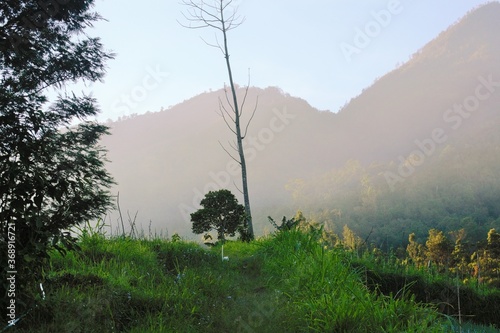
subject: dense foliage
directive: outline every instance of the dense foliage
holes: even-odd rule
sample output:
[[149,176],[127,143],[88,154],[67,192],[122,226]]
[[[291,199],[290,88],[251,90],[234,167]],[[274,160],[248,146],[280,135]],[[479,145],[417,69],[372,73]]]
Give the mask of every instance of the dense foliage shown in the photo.
[[246,234],[245,221],[245,207],[239,204],[235,196],[228,190],[223,189],[216,191],[211,191],[205,195],[205,198],[201,200],[201,204],[202,208],[191,214],[191,219],[193,223],[192,230],[195,234],[199,234],[208,232],[212,230],[216,231],[218,240],[225,241],[226,235],[234,237],[238,230],[244,239]]
[[297,179],[289,183],[288,187],[294,199],[296,208],[302,210],[306,215],[340,233],[343,227],[347,225],[364,239],[369,236],[370,242],[385,250],[408,245],[408,234],[414,233],[416,240],[423,242],[431,228],[441,230],[446,233],[465,229],[466,240],[473,244],[482,240],[491,228],[500,228],[500,154],[496,153],[500,146],[500,138],[494,133],[489,132],[468,141],[450,141],[447,145],[437,148],[434,154],[421,161],[414,156],[395,162],[364,165],[354,160],[347,162],[343,167],[334,169],[322,175],[306,179]]
[[[1,296],[4,301],[7,271],[16,271],[15,292],[18,315],[26,306],[28,286],[40,278],[41,266],[53,247],[63,252],[74,245],[75,240],[68,231],[70,227],[103,214],[110,205],[110,196],[107,189],[112,181],[104,166],[104,152],[98,145],[98,140],[108,129],[104,126],[84,120],[98,112],[95,100],[89,96],[78,96],[65,90],[67,84],[82,80],[91,82],[102,79],[105,71],[105,62],[113,56],[105,51],[98,38],[91,38],[84,34],[84,29],[100,18],[98,14],[91,12],[94,0],[44,1],[23,0],[19,1],[1,1],[0,6],[0,107],[0,221],[1,235],[0,242],[2,278]],[[49,103],[49,97],[55,90],[59,93],[58,97]],[[7,245],[12,255],[7,259]]]
[[[493,228],[478,242],[472,243],[468,241],[465,229],[447,233],[434,228],[430,229],[424,243],[418,242],[414,233],[408,234],[408,246],[404,247],[392,248],[388,251],[384,251],[374,243],[369,242],[369,236],[363,239],[345,224],[341,234],[337,234],[326,226],[313,220],[307,219],[300,210],[293,219],[287,220],[287,224],[293,223],[293,228],[308,232],[312,229],[321,229],[321,241],[327,249],[340,247],[352,253],[359,259],[368,253],[375,261],[390,258],[391,262],[399,267],[410,268],[432,274],[437,273],[454,279],[457,278],[465,284],[485,285],[500,288],[500,234]],[[271,223],[279,230],[283,229],[271,219]]]

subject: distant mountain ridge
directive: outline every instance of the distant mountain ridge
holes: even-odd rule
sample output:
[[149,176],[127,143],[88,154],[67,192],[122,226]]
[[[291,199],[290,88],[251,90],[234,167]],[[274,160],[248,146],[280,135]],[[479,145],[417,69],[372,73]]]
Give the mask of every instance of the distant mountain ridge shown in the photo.
[[[469,96],[474,94],[480,77],[487,78],[491,76],[495,82],[500,82],[500,68],[498,60],[500,56],[500,37],[494,31],[500,30],[500,3],[494,2],[477,9],[441,34],[415,54],[411,60],[399,68],[387,74],[349,103],[339,114],[343,119],[345,126],[359,129],[365,138],[364,142],[358,142],[367,151],[383,147],[389,158],[393,159],[406,150],[412,149],[412,142],[416,139],[426,137],[436,126],[441,127],[445,125],[443,117],[446,110],[463,101]],[[487,105],[498,105],[499,94],[495,94],[492,100],[487,100]],[[489,116],[497,118],[498,112]],[[471,123],[477,123],[472,117]],[[490,119],[484,121],[489,123]]]
[[[314,109],[304,100],[290,96],[277,88],[250,88],[244,116],[248,117],[258,97],[258,110],[250,126],[246,148],[248,161],[250,197],[257,231],[262,233],[267,224],[266,215],[293,213],[290,194],[285,188],[289,181],[298,178],[303,179],[324,173],[333,168],[342,166],[349,160],[358,160],[364,164],[395,161],[401,156],[406,157],[420,147],[416,144],[432,138],[435,129],[442,129],[447,138],[445,144],[459,140],[481,140],[500,131],[500,34],[500,3],[492,2],[471,12],[416,53],[410,61],[382,77],[356,97],[337,114]],[[219,141],[229,150],[232,135],[219,114],[219,98],[225,101],[224,90],[218,90],[196,96],[165,111],[143,115],[110,124],[112,135],[103,139],[102,143],[109,151],[109,169],[119,183],[113,191],[120,192],[120,206],[132,214],[138,211],[138,222],[146,227],[150,220],[154,229],[164,229],[190,237],[189,212],[194,210],[206,191],[222,187],[228,188],[237,194],[241,182],[232,160],[220,146]],[[462,107],[462,111],[456,111],[457,105]],[[237,93],[244,94],[242,87]]]

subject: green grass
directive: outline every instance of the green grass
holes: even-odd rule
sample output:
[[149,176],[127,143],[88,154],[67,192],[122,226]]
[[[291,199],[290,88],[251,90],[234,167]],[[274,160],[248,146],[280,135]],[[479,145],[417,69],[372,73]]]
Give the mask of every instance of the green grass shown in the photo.
[[405,265],[396,260],[376,258],[368,253],[359,258],[352,257],[351,264],[359,270],[370,290],[385,294],[396,293],[403,289],[410,293],[420,302],[434,304],[440,313],[456,318],[467,319],[478,324],[500,326],[500,290],[486,285],[468,282],[464,283],[458,277],[447,274],[440,274],[434,271],[425,269],[418,269],[411,265]]
[[[80,243],[81,251],[69,253],[64,257],[52,252],[50,265],[45,273],[44,287],[46,296],[16,327],[6,330],[13,332],[275,332],[459,332],[455,322],[437,313],[434,308],[416,302],[414,297],[403,291],[396,297],[374,293],[365,286],[361,270],[353,266],[349,255],[341,249],[326,250],[318,243],[318,233],[293,230],[248,243],[229,242],[224,245],[224,255],[229,257],[229,261],[221,261],[221,246],[207,249],[197,244],[183,241],[149,240],[135,240],[127,238],[107,239],[97,234],[84,236]],[[489,332],[485,328],[471,327],[466,332]]]

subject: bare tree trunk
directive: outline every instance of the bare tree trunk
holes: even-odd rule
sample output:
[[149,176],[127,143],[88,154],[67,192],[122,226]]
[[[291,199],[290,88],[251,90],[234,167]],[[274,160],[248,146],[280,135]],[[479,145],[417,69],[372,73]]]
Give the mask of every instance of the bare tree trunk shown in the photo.
[[224,40],[224,52],[226,63],[233,100],[235,117],[234,120],[237,139],[237,143],[242,175],[242,183],[247,223],[249,236],[253,239],[254,235],[251,212],[248,189],[247,174],[246,163],[243,146],[243,140],[240,123],[240,114],[236,91],[232,75],[232,72],[229,57],[227,37],[227,31],[225,26],[225,22],[222,4],[221,0],[221,20],[223,29],[222,29]]
[[242,190],[244,198],[244,203],[246,215],[247,232],[250,239],[254,239],[254,234],[250,204],[249,196],[247,171],[243,145],[243,139],[245,138],[249,123],[253,118],[253,113],[243,134],[240,123],[241,113],[243,105],[240,107],[237,96],[230,63],[228,47],[227,32],[239,26],[243,21],[236,16],[236,9],[225,18],[225,10],[232,4],[232,0],[218,0],[217,5],[213,4],[208,4],[204,1],[185,0],[182,2],[192,10],[188,12],[189,17],[185,16],[190,23],[196,22],[196,25],[183,26],[194,29],[210,27],[222,32],[223,38],[223,45],[218,44],[206,44],[220,49],[224,56],[228,74],[232,97],[232,102],[227,99],[230,106],[234,113],[234,117],[229,116],[234,123],[235,129],[233,130],[223,114],[228,111],[222,106],[221,114],[229,128],[233,131],[236,136],[237,142],[238,159],[233,158],[229,151],[228,154],[240,164],[242,175]]

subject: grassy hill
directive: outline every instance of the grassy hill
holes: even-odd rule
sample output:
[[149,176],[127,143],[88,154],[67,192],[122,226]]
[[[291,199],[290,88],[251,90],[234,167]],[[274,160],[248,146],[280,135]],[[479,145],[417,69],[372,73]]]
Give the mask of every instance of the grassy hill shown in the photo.
[[[208,248],[174,237],[170,240],[156,239],[106,238],[101,234],[84,232],[80,241],[81,251],[68,253],[64,258],[56,252],[52,255],[43,285],[44,297],[40,296],[37,305],[9,332],[261,332],[496,332],[493,328],[483,328],[466,325],[461,327],[449,316],[441,315],[436,311],[437,307],[420,303],[403,287],[398,293],[385,295],[371,290],[367,285],[367,274],[350,253],[341,248],[327,248],[320,241],[320,231],[313,229],[308,231],[294,230],[279,233],[249,243],[229,242],[224,245],[224,254],[229,260],[221,260],[221,246]],[[370,271],[370,282],[377,275]]]

